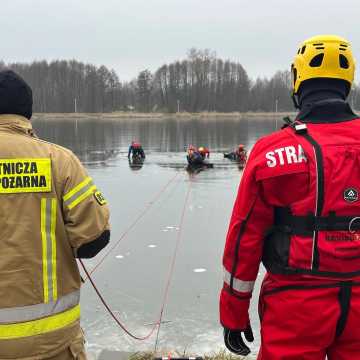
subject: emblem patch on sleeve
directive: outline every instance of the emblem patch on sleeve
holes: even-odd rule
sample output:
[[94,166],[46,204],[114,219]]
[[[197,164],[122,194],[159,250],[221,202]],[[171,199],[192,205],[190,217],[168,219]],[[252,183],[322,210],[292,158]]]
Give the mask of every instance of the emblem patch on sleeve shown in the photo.
[[358,191],[354,188],[349,188],[344,191],[344,200],[350,203],[352,203],[358,200]]
[[94,193],[94,196],[96,200],[101,206],[107,204],[107,202],[105,198],[100,191],[98,191]]

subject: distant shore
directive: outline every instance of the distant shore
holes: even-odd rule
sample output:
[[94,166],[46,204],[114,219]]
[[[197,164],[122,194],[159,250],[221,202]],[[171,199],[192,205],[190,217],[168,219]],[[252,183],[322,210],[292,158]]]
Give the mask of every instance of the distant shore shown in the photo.
[[277,117],[280,119],[286,116],[290,116],[294,117],[297,113],[293,112],[246,112],[242,113],[238,112],[225,113],[211,112],[187,113],[188,112],[174,113],[149,113],[127,112],[114,112],[110,113],[37,113],[33,114],[33,120],[71,120],[76,119],[81,120],[94,119],[119,120],[131,118],[138,119],[185,119],[183,120],[192,119],[209,119],[226,118],[234,120],[239,119],[246,119],[250,118],[259,119],[273,119]]

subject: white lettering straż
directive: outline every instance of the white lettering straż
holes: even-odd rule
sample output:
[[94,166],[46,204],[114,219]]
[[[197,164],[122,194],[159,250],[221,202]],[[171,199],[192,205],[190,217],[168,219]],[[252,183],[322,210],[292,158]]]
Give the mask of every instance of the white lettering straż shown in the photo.
[[304,152],[300,144],[299,144],[297,148],[294,146],[289,146],[276,149],[273,151],[268,152],[265,156],[267,160],[267,167],[274,167],[278,165],[282,166],[286,164],[294,164],[308,161]]

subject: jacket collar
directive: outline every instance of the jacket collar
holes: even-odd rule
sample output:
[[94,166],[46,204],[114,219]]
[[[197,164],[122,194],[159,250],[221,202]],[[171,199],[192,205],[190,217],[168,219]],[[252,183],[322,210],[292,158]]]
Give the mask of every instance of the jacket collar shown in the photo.
[[302,107],[296,118],[296,120],[307,123],[331,123],[342,122],[352,120],[360,117],[354,113],[350,106],[345,100],[337,98],[329,98],[325,99],[316,101],[309,103]]
[[6,129],[10,129],[24,133],[31,136],[35,136],[32,126],[31,122],[26,118],[22,116],[18,115],[8,114],[4,114],[0,115],[0,130]]

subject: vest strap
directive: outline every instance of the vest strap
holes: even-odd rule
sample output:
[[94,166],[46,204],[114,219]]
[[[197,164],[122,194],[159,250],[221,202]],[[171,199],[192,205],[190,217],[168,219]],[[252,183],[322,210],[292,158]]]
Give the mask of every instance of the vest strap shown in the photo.
[[277,207],[275,210],[275,229],[294,235],[305,236],[312,236],[314,231],[347,231],[352,232],[360,229],[360,216],[359,214],[348,216],[337,216],[334,212],[330,212],[328,216],[316,216],[310,212],[307,216],[297,216],[293,215],[288,207]]

